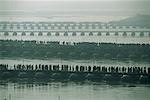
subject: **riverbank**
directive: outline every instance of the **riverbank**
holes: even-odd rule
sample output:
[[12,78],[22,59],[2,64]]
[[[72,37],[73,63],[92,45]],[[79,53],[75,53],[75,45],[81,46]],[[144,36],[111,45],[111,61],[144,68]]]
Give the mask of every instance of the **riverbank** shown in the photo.
[[30,80],[32,79],[39,80],[43,79],[48,80],[66,80],[81,81],[85,80],[96,81],[102,81],[120,83],[120,82],[135,83],[150,84],[150,67],[146,68],[147,67],[127,67],[129,68],[124,67],[112,66],[108,67],[102,66],[83,66],[75,65],[77,66],[71,65],[43,65],[45,64],[33,65],[30,64],[26,65],[22,64],[14,65],[13,69],[9,69],[8,64],[0,64],[0,79],[4,80],[5,79],[13,80],[16,79],[25,79]]
[[127,59],[134,60],[149,60],[150,56],[150,52],[149,54],[150,49],[150,45],[142,44],[124,44],[106,43],[96,43],[92,42],[92,43],[87,42],[75,43],[71,44],[68,42],[63,42],[61,45],[60,42],[45,42],[41,41],[37,43],[36,41],[23,41],[5,40],[0,40],[0,49],[1,47],[0,51],[1,57],[7,57],[11,58],[12,57],[36,59],[46,59],[50,58],[59,59],[81,59],[79,60],[85,59],[83,60],[90,59],[94,59],[92,60],[101,59],[112,59],[123,60]]

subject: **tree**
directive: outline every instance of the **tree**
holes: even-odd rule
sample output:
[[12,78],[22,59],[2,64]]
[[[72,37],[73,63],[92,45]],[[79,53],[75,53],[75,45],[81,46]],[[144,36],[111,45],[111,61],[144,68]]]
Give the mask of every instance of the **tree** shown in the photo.
[[69,54],[69,58],[75,58],[76,57],[76,53],[74,52],[70,52]]
[[57,55],[60,59],[61,58],[63,57],[63,53],[62,52],[58,52]]
[[87,55],[89,55],[85,52],[81,52],[80,56],[83,60],[83,58],[87,58]]
[[107,54],[104,54],[104,58],[109,59],[111,58],[111,55],[109,53],[105,53]]

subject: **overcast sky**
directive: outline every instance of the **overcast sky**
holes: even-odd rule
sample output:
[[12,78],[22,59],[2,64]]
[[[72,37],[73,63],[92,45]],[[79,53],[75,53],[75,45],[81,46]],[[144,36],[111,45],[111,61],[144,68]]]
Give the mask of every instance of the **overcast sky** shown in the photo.
[[26,14],[33,14],[38,15],[36,14],[47,15],[52,15],[60,13],[60,14],[69,15],[91,15],[119,15],[123,16],[124,15],[129,16],[127,15],[144,14],[150,14],[150,0],[110,0],[0,0],[0,14],[3,15],[7,15],[16,14],[16,12],[21,14],[25,13]]

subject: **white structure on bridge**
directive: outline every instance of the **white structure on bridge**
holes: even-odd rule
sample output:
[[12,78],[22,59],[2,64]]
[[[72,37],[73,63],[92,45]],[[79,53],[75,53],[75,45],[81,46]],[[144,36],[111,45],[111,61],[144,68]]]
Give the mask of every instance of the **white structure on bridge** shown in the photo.
[[146,27],[136,26],[120,26],[109,24],[97,22],[0,22],[0,39],[24,40],[28,40],[47,41],[58,41],[77,42],[98,42],[117,43],[131,43],[150,44],[150,28],[145,26]]

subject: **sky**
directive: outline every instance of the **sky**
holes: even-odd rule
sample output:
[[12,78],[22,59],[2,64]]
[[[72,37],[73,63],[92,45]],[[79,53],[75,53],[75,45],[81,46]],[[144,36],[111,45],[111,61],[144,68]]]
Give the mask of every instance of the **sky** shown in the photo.
[[140,14],[150,14],[150,0],[0,0],[0,16],[6,15],[4,16],[19,15],[24,15],[29,16],[27,15],[42,16],[61,15],[71,15],[76,16],[80,15],[97,16],[130,16]]
[[3,1],[150,1],[148,0],[0,0]]

